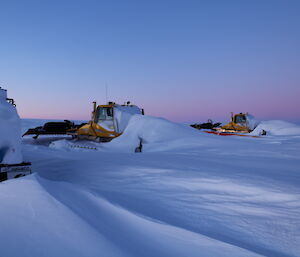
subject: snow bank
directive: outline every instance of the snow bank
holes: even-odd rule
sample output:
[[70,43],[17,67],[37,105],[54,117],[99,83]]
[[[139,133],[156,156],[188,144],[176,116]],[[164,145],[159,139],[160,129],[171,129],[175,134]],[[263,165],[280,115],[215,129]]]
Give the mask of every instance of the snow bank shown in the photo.
[[21,139],[21,126],[20,119],[14,106],[6,102],[6,90],[0,89],[0,163],[13,164],[22,162],[21,147],[20,149]]
[[184,147],[184,145],[192,146],[195,142],[199,143],[206,138],[200,136],[211,137],[208,135],[202,135],[202,133],[188,126],[172,122],[162,118],[140,115],[134,115],[130,120],[123,134],[110,142],[104,145],[104,148],[108,150],[128,151],[132,152],[142,141],[143,147],[143,151],[159,151],[163,150]]
[[285,136],[288,135],[300,135],[300,126],[284,121],[280,120],[271,120],[269,121],[262,121],[255,129],[251,134],[255,135],[259,135],[263,129],[264,130],[267,132],[267,135]]

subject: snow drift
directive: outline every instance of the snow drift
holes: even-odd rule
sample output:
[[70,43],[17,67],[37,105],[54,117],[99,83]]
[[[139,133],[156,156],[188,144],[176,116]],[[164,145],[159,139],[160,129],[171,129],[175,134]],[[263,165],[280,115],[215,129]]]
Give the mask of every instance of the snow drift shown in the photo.
[[269,121],[262,121],[255,129],[251,134],[255,135],[259,135],[263,129],[264,130],[267,132],[267,135],[281,136],[296,135],[300,135],[300,126],[284,121],[280,120],[271,120]]
[[[122,136],[109,143],[102,144],[83,142],[98,149],[86,151],[75,148],[63,151],[67,144],[73,145],[73,140],[56,141],[54,149],[48,147],[51,137],[35,140],[31,138],[22,139],[24,156],[33,162],[34,175],[4,182],[0,185],[0,228],[1,256],[19,257],[40,256],[50,257],[57,256],[76,257],[119,256],[144,257],[227,256],[237,257],[245,256],[297,257],[300,253],[300,186],[299,159],[300,136],[268,136],[259,138],[239,137],[225,137],[210,135],[184,125],[177,124],[164,119],[145,116],[133,116]],[[143,154],[134,154],[134,148],[141,138],[144,142]],[[26,120],[26,129],[37,122]]]
[[175,123],[162,118],[153,117],[149,116],[137,115],[131,116],[131,118],[123,134],[109,143],[105,145],[106,148],[115,150],[130,151],[139,145],[140,141],[141,141],[144,147],[144,150],[151,150],[151,147],[155,146],[155,150],[159,150],[167,145],[171,145],[175,141],[181,140],[182,139],[190,141],[192,138],[195,139],[195,136],[199,136],[199,132],[194,129],[187,126]]
[[0,163],[10,164],[21,163],[22,161],[21,148],[20,143],[21,145],[21,126],[20,119],[18,115],[15,107],[10,104],[6,102],[7,94],[6,90],[0,89]]

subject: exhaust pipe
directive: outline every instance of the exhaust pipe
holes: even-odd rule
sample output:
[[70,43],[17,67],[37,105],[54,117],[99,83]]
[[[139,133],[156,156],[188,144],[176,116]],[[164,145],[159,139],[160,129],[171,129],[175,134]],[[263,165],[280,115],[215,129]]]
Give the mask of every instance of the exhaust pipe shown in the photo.
[[93,108],[92,115],[91,114],[92,118],[93,121],[95,117],[94,118],[96,110],[97,106],[97,105],[96,101],[93,101]]

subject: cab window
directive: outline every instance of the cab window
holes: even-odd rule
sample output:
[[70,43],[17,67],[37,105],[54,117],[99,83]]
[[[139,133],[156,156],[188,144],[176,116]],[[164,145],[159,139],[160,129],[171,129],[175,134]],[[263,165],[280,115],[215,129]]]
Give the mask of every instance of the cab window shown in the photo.
[[246,117],[243,115],[239,115],[235,117],[235,123],[245,123],[246,121]]
[[113,112],[112,108],[108,107],[100,107],[98,110],[98,118],[99,122],[101,120],[109,120],[113,119]]

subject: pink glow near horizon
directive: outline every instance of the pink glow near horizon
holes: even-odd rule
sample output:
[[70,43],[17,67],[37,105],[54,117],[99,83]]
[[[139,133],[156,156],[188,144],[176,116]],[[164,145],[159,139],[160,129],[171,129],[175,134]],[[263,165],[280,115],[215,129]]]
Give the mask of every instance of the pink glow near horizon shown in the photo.
[[[246,112],[250,113],[256,117],[262,119],[277,119],[300,120],[300,112],[295,103],[286,99],[284,103],[279,95],[276,97],[272,96],[273,102],[261,102],[259,98],[253,101],[254,98],[250,98],[243,101],[224,101],[224,103],[213,104],[209,104],[209,101],[202,103],[188,102],[184,103],[178,102],[165,102],[162,104],[153,104],[148,101],[143,104],[139,104],[139,106],[145,109],[146,115],[151,115],[168,119],[177,122],[203,122],[209,119],[227,121],[230,117],[230,112],[238,113],[241,112]],[[68,103],[50,106],[42,109],[33,103],[23,108],[19,107],[18,108],[19,115],[23,118],[59,119],[82,120],[89,120],[91,115],[92,108],[92,104],[88,103],[81,107],[79,105],[70,107]]]

